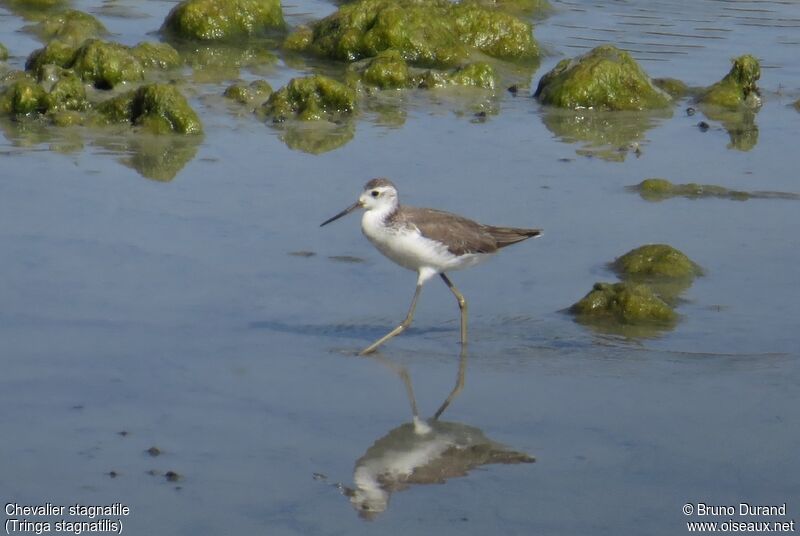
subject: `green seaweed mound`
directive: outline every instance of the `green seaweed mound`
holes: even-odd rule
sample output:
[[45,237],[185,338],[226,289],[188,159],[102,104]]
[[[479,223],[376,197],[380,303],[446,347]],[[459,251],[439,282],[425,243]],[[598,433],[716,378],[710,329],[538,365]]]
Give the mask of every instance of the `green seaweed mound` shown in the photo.
[[46,93],[42,86],[31,79],[23,76],[19,77],[10,84],[4,88],[0,94],[0,113],[7,115],[26,115],[45,112],[47,108]]
[[338,11],[317,22],[310,28],[301,28],[287,39],[285,47],[337,60],[352,61],[375,56],[384,50],[395,49],[407,61],[416,65],[429,66],[455,65],[464,61],[476,50],[493,57],[505,59],[538,59],[539,49],[533,38],[531,25],[509,14],[473,3],[452,3],[447,0],[359,0],[341,6]]
[[694,183],[676,184],[666,179],[660,178],[648,178],[632,188],[639,193],[641,197],[649,201],[659,201],[673,197],[700,198],[710,197],[721,198],[743,201],[755,197],[759,197],[758,193],[753,194],[743,191],[731,190],[720,186]]
[[162,29],[180,38],[204,41],[220,41],[240,39],[263,33],[272,29],[282,29],[285,25],[281,9],[280,0],[184,0],[172,9],[167,16]]
[[671,246],[664,244],[649,244],[634,249],[614,261],[612,267],[623,279],[628,278],[692,278],[703,273],[701,268],[682,252]]
[[60,73],[47,94],[45,99],[46,107],[49,112],[84,111],[88,109],[90,105],[87,96],[85,85],[73,71],[66,70]]
[[274,92],[263,106],[264,113],[278,122],[293,118],[304,120],[334,120],[343,115],[349,115],[355,110],[356,102],[356,91],[330,78],[319,75],[304,77],[294,78],[285,86]]
[[174,86],[166,84],[146,84],[137,89],[117,96],[100,103],[97,111],[110,122],[127,122],[141,127],[150,132],[157,134],[173,133],[186,134],[197,134],[202,133],[202,125],[198,117],[179,90]]
[[754,109],[761,105],[760,93],[757,83],[760,77],[760,66],[758,60],[751,55],[744,55],[732,60],[733,65],[728,74],[720,81],[705,89],[698,98],[699,103],[731,109],[749,108]]
[[46,46],[31,53],[27,59],[25,68],[41,79],[46,66],[51,65],[73,70],[81,79],[93,83],[98,89],[110,89],[124,82],[133,82],[142,80],[146,69],[166,69],[178,66],[181,60],[176,50],[168,44],[156,43],[141,43],[132,48],[118,43],[89,38],[78,48],[57,40],[50,41]]
[[84,80],[93,82],[96,87],[103,89],[110,89],[123,82],[130,81],[138,81],[144,79],[144,67],[137,57],[132,54],[129,47],[116,43],[90,39],[85,42],[76,52],[70,67]]
[[663,108],[669,106],[671,101],[669,95],[656,88],[648,76],[629,54],[611,45],[604,45],[595,48],[584,55],[571,60],[562,60],[549,72],[542,77],[535,92],[534,96],[543,104],[572,109],[588,108],[606,110],[643,110]]
[[407,62],[398,51],[391,49],[381,52],[373,58],[366,60],[366,64],[356,70],[360,72],[361,81],[368,86],[384,89],[393,89],[417,87],[430,89],[455,85],[488,89],[495,89],[498,77],[493,67],[485,62],[479,62],[469,63],[451,70],[443,70],[433,69],[423,70],[410,67]]
[[140,62],[145,69],[155,69],[166,70],[175,68],[181,65],[181,58],[177,50],[167,43],[163,43],[141,42],[130,49],[130,53]]
[[54,65],[68,69],[71,65],[75,56],[76,48],[71,45],[57,40],[52,40],[45,47],[35,50],[28,56],[25,66],[26,71],[32,72],[40,77],[41,69],[46,65]]
[[89,107],[85,87],[82,81],[71,71],[54,67],[54,71],[47,80],[41,83],[34,80],[28,75],[22,72],[12,74],[13,81],[0,92],[0,114],[16,116],[49,114],[50,119],[54,119],[58,113],[70,111],[86,111]]
[[30,27],[31,31],[45,41],[56,39],[73,46],[77,46],[87,39],[103,36],[107,33],[105,26],[91,14],[76,10],[69,10],[48,15],[36,24]]
[[224,95],[225,97],[241,104],[261,104],[272,94],[273,90],[269,83],[264,80],[256,80],[248,84],[240,84],[242,83],[233,84],[226,88]]
[[381,52],[369,61],[362,74],[362,81],[368,85],[384,89],[409,87],[412,83],[411,76],[408,64],[398,50],[391,49]]
[[9,55],[7,48],[1,43],[0,44],[0,61],[4,61],[8,59]]
[[583,321],[611,321],[620,323],[637,325],[646,324],[667,324],[675,321],[677,316],[671,307],[661,299],[646,285],[627,282],[615,283],[607,283],[597,282],[588,294],[570,307],[569,311]]

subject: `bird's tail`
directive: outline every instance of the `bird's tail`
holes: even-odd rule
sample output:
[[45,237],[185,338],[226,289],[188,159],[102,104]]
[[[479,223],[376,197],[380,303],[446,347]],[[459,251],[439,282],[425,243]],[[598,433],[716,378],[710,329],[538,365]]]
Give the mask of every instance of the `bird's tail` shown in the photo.
[[512,228],[508,227],[488,227],[487,229],[497,242],[497,247],[502,248],[530,238],[539,236],[543,233],[541,229]]

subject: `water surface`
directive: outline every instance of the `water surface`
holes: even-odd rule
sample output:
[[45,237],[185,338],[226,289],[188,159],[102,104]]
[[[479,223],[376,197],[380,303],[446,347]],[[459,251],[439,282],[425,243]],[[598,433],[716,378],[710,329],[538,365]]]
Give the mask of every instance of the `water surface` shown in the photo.
[[[443,94],[400,97],[393,114],[364,113],[337,149],[314,154],[287,145],[286,135],[218,98],[229,80],[204,77],[187,91],[205,126],[205,136],[194,145],[151,149],[121,133],[25,131],[9,125],[0,139],[0,405],[0,498],[21,504],[127,504],[132,513],[122,521],[128,534],[307,534],[410,533],[681,534],[685,529],[684,503],[789,505],[786,518],[798,518],[800,418],[798,203],[785,200],[674,199],[652,204],[624,188],[651,176],[749,191],[799,192],[795,152],[800,115],[789,105],[800,97],[800,8],[792,2],[663,2],[555,1],[553,14],[536,25],[535,35],[549,52],[528,87],[558,61],[605,42],[630,50],[651,76],[670,76],[703,86],[722,78],[733,56],[751,52],[761,60],[763,108],[755,117],[756,137],[738,147],[722,122],[685,114],[687,101],[660,115],[559,117],[522,93],[464,100]],[[544,237],[515,246],[489,262],[452,277],[471,304],[464,388],[441,419],[480,430],[487,438],[537,458],[534,464],[486,465],[441,484],[418,484],[392,493],[387,509],[371,522],[360,519],[342,490],[353,485],[354,465],[378,439],[412,419],[406,387],[392,367],[354,354],[401,320],[413,293],[414,275],[389,263],[362,238],[355,215],[320,230],[319,223],[354,201],[364,181],[374,176],[391,176],[408,204],[446,208],[489,223],[544,228]],[[637,245],[666,242],[684,251],[707,271],[682,294],[678,326],[653,338],[627,339],[586,329],[561,312],[599,281],[615,281],[605,264]],[[431,417],[454,386],[459,366],[458,309],[447,288],[433,280],[423,292],[412,329],[387,344],[380,355],[410,376],[421,417]],[[150,40],[174,2],[81,2],[73,4],[98,16],[120,42]],[[0,39],[13,54],[8,64],[18,69],[38,42],[18,30],[23,20],[0,8]],[[310,66],[288,66],[279,58],[273,65],[240,69],[241,79],[266,78],[275,88]],[[332,4],[302,1],[284,8],[292,25],[332,12]],[[164,173],[158,154],[179,159]],[[475,121],[476,106],[492,109],[484,121]],[[144,452],[154,445],[163,453],[155,458]]]

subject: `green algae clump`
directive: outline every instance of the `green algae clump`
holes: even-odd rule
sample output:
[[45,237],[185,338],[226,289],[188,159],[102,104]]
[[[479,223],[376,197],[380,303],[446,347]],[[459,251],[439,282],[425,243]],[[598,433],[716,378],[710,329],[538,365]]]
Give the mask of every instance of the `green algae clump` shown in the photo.
[[31,79],[26,77],[21,77],[16,80],[4,88],[0,94],[0,113],[7,115],[27,115],[41,113],[47,110],[46,93],[42,86]]
[[54,39],[48,43],[45,47],[35,50],[28,56],[25,66],[26,71],[32,72],[37,76],[41,76],[41,72],[44,66],[49,65],[54,65],[65,68],[69,68],[73,61],[77,49],[73,46]]
[[649,244],[634,249],[613,261],[612,267],[622,279],[684,278],[689,279],[702,274],[702,269],[682,252],[671,246],[664,244]]
[[97,108],[100,114],[109,122],[128,122],[134,125],[141,126],[146,130],[155,134],[175,133],[184,134],[197,134],[202,133],[202,125],[197,115],[180,92],[175,86],[164,84],[146,84],[135,90],[127,92],[102,102]]
[[241,104],[261,104],[272,94],[273,90],[269,83],[264,80],[256,80],[248,84],[237,83],[227,87],[223,95],[225,97]]
[[673,197],[701,198],[708,197],[723,198],[742,201],[747,200],[758,195],[742,191],[731,190],[720,186],[693,183],[679,184],[675,184],[666,179],[658,178],[648,178],[632,188],[639,193],[642,198],[649,201],[659,201]]
[[602,45],[581,56],[571,60],[562,60],[549,72],[542,77],[534,95],[543,104],[572,109],[631,110],[645,110],[663,108],[669,106],[671,102],[670,96],[658,89],[643,70],[628,53],[610,45]]
[[99,37],[105,35],[107,31],[104,25],[92,15],[78,10],[69,10],[49,15],[36,24],[28,28],[45,42],[55,39],[73,46],[77,46],[87,39]]
[[145,69],[155,69],[166,70],[175,68],[181,65],[181,58],[177,50],[169,44],[165,43],[141,42],[130,49],[130,53],[140,62]]
[[184,0],[172,9],[167,16],[162,28],[179,38],[204,41],[214,41],[235,40],[263,33],[272,29],[282,29],[285,25],[279,0]]
[[0,61],[4,61],[8,59],[9,55],[7,48],[1,43],[0,44]]
[[277,122],[292,118],[303,120],[334,120],[343,115],[349,115],[355,110],[356,102],[356,91],[330,78],[319,75],[304,77],[294,78],[285,86],[274,92],[263,106],[263,112]]
[[635,325],[650,324],[669,324],[677,320],[677,315],[670,306],[661,299],[646,285],[628,282],[614,283],[607,283],[597,282],[588,294],[570,307],[569,311],[584,322],[601,321],[610,321],[618,323]]
[[362,79],[366,84],[383,89],[398,88],[402,88],[410,86],[412,82],[408,64],[402,56],[399,51],[391,49],[380,53],[369,62],[362,74]]
[[48,112],[77,111],[84,111],[88,109],[90,105],[87,99],[86,89],[83,82],[72,71],[64,71],[53,84],[46,96],[45,101]]
[[723,79],[709,87],[698,97],[698,103],[730,109],[739,109],[744,108],[755,109],[761,106],[760,92],[757,83],[760,76],[760,66],[758,60],[751,55],[744,55],[732,60],[733,64],[731,70]]
[[144,67],[137,57],[132,54],[129,47],[117,43],[91,39],[85,42],[76,52],[72,63],[69,67],[73,69],[84,80],[93,82],[98,89],[110,89],[123,82],[143,80],[144,76]]
[[464,62],[475,49],[493,57],[504,59],[538,59],[539,49],[533,38],[531,25],[511,15],[472,3],[452,3],[447,0],[360,0],[340,6],[338,11],[312,25],[311,30],[303,27],[287,39],[286,46],[293,50],[306,51],[322,57],[345,61],[355,61],[363,58],[377,56],[380,52],[391,49],[397,50],[406,61],[419,66],[450,66]]

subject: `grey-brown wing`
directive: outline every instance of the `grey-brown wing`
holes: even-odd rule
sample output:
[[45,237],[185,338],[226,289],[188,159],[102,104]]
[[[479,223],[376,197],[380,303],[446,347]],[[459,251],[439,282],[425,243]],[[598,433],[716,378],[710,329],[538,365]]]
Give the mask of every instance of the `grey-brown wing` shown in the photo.
[[401,214],[405,224],[413,225],[417,227],[422,235],[428,238],[445,244],[450,252],[456,255],[471,253],[493,253],[499,248],[498,244],[488,227],[458,215],[439,210],[404,206]]

